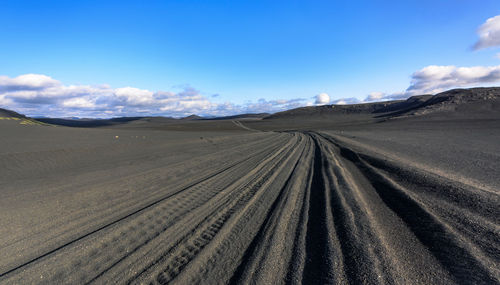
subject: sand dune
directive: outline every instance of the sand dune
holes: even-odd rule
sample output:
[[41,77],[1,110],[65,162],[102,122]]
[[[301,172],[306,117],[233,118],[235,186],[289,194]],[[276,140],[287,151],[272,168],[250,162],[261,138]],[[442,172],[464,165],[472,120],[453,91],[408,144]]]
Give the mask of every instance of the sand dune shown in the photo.
[[[353,108],[325,119],[324,110],[306,116],[303,109],[281,120],[279,116],[261,120],[178,120],[164,124],[156,120],[109,125],[104,128],[75,128],[48,126],[23,126],[10,120],[1,121],[0,154],[0,215],[0,284],[44,283],[49,284],[126,283],[189,284],[500,284],[500,144],[500,119],[492,115],[442,115],[452,111],[468,113],[496,109],[496,97],[470,100],[466,98],[445,100],[439,103],[423,105],[434,97],[424,96],[402,101]],[[410,116],[408,110],[426,110],[432,105],[432,111]]]

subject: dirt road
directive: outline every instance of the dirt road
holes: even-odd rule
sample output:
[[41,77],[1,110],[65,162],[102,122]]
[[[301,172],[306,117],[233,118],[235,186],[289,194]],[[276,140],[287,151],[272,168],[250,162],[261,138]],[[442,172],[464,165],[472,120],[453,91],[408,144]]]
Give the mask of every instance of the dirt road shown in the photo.
[[[405,284],[500,283],[499,257],[500,253],[500,193],[489,188],[454,180],[414,164],[380,155],[349,144],[349,140],[331,132],[302,131],[199,134],[176,132],[89,130],[37,126],[30,134],[18,133],[15,139],[2,141],[5,151],[0,154],[2,166],[2,189],[0,243],[0,284],[41,283],[87,283],[262,284],[300,283],[309,284]],[[33,140],[58,143],[28,147],[28,141]]]

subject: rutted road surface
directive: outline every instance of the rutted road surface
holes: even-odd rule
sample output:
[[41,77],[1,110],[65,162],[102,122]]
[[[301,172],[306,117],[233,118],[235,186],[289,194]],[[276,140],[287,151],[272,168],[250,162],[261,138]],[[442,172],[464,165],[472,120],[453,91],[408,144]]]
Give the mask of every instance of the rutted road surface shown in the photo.
[[158,167],[129,177],[133,180],[144,179],[147,197],[136,195],[117,196],[90,214],[76,211],[39,229],[43,237],[16,237],[2,243],[3,259],[0,263],[0,283],[15,284],[38,283],[87,283],[110,284],[117,283],[200,284],[360,284],[401,284],[500,283],[500,199],[497,192],[461,183],[418,168],[354,150],[333,135],[317,132],[251,133],[243,143],[220,142],[223,149],[163,168]]

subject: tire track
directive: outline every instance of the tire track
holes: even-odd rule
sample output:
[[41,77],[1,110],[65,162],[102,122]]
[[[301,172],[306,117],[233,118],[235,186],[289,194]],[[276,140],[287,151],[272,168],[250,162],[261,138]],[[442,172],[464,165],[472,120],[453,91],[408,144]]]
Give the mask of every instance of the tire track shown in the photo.
[[[99,277],[115,267],[123,267],[122,264],[143,247],[155,241],[171,227],[176,225],[191,224],[182,220],[182,215],[196,213],[196,208],[206,204],[209,198],[223,191],[233,180],[242,179],[237,175],[241,173],[252,172],[255,164],[267,156],[276,152],[276,147],[284,148],[281,144],[273,144],[271,148],[265,150],[238,167],[234,167],[217,176],[203,182],[181,193],[174,198],[154,207],[143,213],[139,217],[129,221],[118,228],[110,229],[110,234],[117,233],[112,236],[99,238],[100,243],[107,240],[100,248],[93,249],[86,253],[70,252],[63,255],[78,255],[80,259],[85,261],[83,264],[79,262],[66,271],[71,272],[79,283],[85,283]],[[96,242],[90,239],[88,242],[82,243],[78,247],[92,247]],[[97,274],[88,276],[84,274],[90,272]],[[67,276],[67,274],[61,273],[60,275]],[[203,217],[204,213],[197,216]],[[208,187],[209,191],[205,191]],[[53,260],[57,260],[56,256]]]
[[[458,284],[465,281],[475,283],[488,282],[495,283],[500,281],[498,270],[494,270],[496,261],[485,256],[473,241],[460,234],[457,229],[443,219],[439,213],[435,212],[437,207],[429,208],[411,191],[400,185],[377,168],[371,165],[357,153],[346,147],[334,143],[339,147],[341,156],[354,163],[370,182],[383,202],[395,213],[400,217],[417,238],[448,272]],[[420,189],[419,185],[412,185],[414,189]],[[435,189],[442,184],[434,185]],[[399,181],[406,181],[403,177]],[[378,160],[379,165],[384,163]],[[393,172],[396,176],[399,172]],[[429,180],[422,177],[424,181]]]
[[[371,284],[500,284],[500,215],[498,195],[445,179],[435,174],[364,153],[345,144],[326,134],[312,131],[302,132],[273,133],[260,140],[247,144],[245,156],[218,163],[216,172],[201,164],[214,160],[203,158],[192,168],[204,178],[182,182],[182,173],[170,183],[184,187],[166,193],[159,189],[151,190],[151,201],[117,219],[0,275],[0,281],[5,283],[34,282],[58,283],[197,284]],[[37,273],[43,273],[46,279],[38,280]],[[154,183],[165,181],[158,178]]]
[[198,181],[193,183],[182,189],[181,189],[174,193],[168,195],[126,215],[105,225],[98,228],[81,236],[66,243],[50,251],[20,265],[5,272],[0,274],[0,278],[5,276],[28,265],[37,261],[58,251],[66,247],[87,237],[107,228],[111,226],[135,215],[163,201],[179,193],[215,176],[242,162],[239,162],[233,165],[232,165]]
[[[179,274],[179,268],[183,268],[206,246],[213,243],[212,239],[218,234],[229,220],[243,208],[251,204],[247,201],[251,200],[258,191],[263,191],[263,184],[271,178],[275,173],[277,168],[283,167],[283,161],[289,159],[289,154],[295,151],[293,147],[290,147],[294,144],[290,141],[281,151],[276,153],[265,161],[255,168],[257,172],[253,174],[251,179],[245,178],[234,184],[234,189],[229,188],[224,191],[230,192],[230,196],[224,200],[224,202],[217,207],[212,207],[211,212],[198,226],[188,232],[178,244],[181,245],[190,244],[184,252],[189,251],[194,248],[197,249],[187,254],[182,254],[184,246],[175,246],[171,249],[179,248],[182,250],[178,253],[165,253],[153,264],[167,264],[167,268],[163,269],[158,273],[143,273],[147,276],[154,276],[156,275],[155,279],[158,283],[163,284],[172,280]],[[183,256],[183,260],[181,263],[176,256]],[[204,236],[207,226],[210,234]],[[211,223],[209,219],[213,216],[216,221]],[[228,226],[229,231],[234,230],[237,228]],[[214,223],[217,226],[213,227]],[[146,280],[150,279],[146,277]]]
[[[345,148],[316,133],[307,133],[314,142],[314,156],[309,185],[301,190],[309,194],[304,196],[305,202],[302,207],[302,218],[296,218],[297,228],[307,225],[295,234],[293,250],[281,254],[284,262],[288,262],[288,269],[283,271],[282,262],[273,264],[275,276],[271,277],[263,265],[273,248],[283,248],[270,242],[278,233],[272,230],[277,227],[270,217],[277,217],[280,213],[275,204],[284,205],[286,199],[282,197],[275,201],[253,241],[246,251],[241,263],[232,276],[230,283],[251,282],[262,280],[279,283],[285,282],[334,284],[351,283],[443,283],[494,283],[498,282],[495,259],[491,260],[481,252],[473,242],[465,239],[457,230],[457,225],[452,225],[444,221],[405,189],[398,189],[387,180],[382,184],[378,178],[367,172],[367,168],[371,171],[379,171],[368,165],[360,164],[361,159],[353,159],[353,155],[346,152]],[[408,260],[408,250],[413,251],[418,260]],[[302,270],[302,277],[297,276],[296,270]],[[497,239],[499,235],[491,232],[490,236]],[[326,218],[331,210],[333,219]],[[326,201],[332,202],[330,208]],[[425,268],[426,272],[419,271]]]
[[[281,272],[282,274],[286,272],[286,262],[280,268],[274,267],[272,272],[265,272],[267,267],[261,263],[269,263],[273,264],[273,255],[283,254],[286,249],[281,246],[275,246],[284,242],[288,233],[291,220],[286,217],[287,214],[292,214],[288,217],[294,216],[293,211],[297,208],[292,202],[295,202],[293,190],[300,190],[300,187],[294,189],[294,186],[299,185],[305,187],[301,180],[303,178],[307,179],[302,171],[306,165],[302,158],[306,158],[310,157],[310,140],[306,138],[307,140],[300,156],[301,158],[296,161],[291,174],[286,181],[278,196],[269,209],[267,213],[266,217],[253,240],[247,248],[238,267],[228,283],[231,284],[241,284],[253,282],[263,284],[269,284],[273,282],[271,279],[277,275],[277,271]],[[281,255],[290,261],[290,256],[285,256]],[[262,276],[269,279],[264,281]],[[303,191],[295,191],[300,194]]]
[[[303,274],[302,281],[307,284],[332,284],[335,278],[332,270],[336,267],[333,258],[335,255],[331,237],[335,236],[335,232],[339,233],[338,228],[332,229],[333,224],[330,206],[327,204],[329,200],[329,191],[327,191],[324,170],[326,161],[324,161],[323,152],[317,139],[313,138],[314,144],[314,150],[313,171],[310,190],[306,240],[306,261]],[[339,239],[343,238],[340,234]],[[336,223],[335,226],[340,224]]]
[[[127,186],[136,185],[138,180],[143,182],[136,186],[145,188],[141,192],[147,192],[147,196],[141,197],[130,195],[113,196],[112,204],[102,203],[93,209],[96,214],[89,214],[88,209],[81,207],[71,211],[71,215],[57,216],[38,227],[38,231],[20,237],[3,244],[5,252],[10,252],[9,246],[14,247],[18,244],[29,243],[31,248],[39,248],[40,252],[33,251],[23,252],[16,250],[15,254],[23,255],[23,260],[0,266],[1,272],[5,273],[8,270],[25,263],[61,245],[76,239],[89,231],[81,232],[79,228],[88,228],[97,229],[157,200],[169,195],[179,189],[186,188],[194,181],[186,169],[196,172],[194,178],[211,176],[214,172],[209,165],[219,170],[231,165],[236,160],[220,160],[220,155],[242,154],[246,157],[250,151],[264,144],[264,149],[269,149],[269,147],[279,145],[279,140],[273,141],[273,136],[267,136],[260,140],[253,140],[243,144],[236,145],[231,143],[229,148],[213,153],[171,165],[166,169],[162,167],[137,173],[127,176],[109,177],[103,182],[99,180],[96,186],[91,172],[85,179],[91,181],[83,185],[76,186],[84,189],[71,189],[87,191],[88,187],[99,189],[122,187],[131,192],[136,190]],[[61,187],[56,185],[50,192],[57,192],[59,188],[74,188],[75,185],[65,185]],[[35,238],[45,232],[44,238]],[[37,185],[37,187],[48,187],[43,185]],[[61,228],[67,228],[61,233]],[[164,186],[167,182],[168,188]]]
[[262,154],[268,153],[272,153],[272,151],[276,145],[272,144],[271,146],[265,149],[238,161],[218,170],[214,173],[211,173],[207,176],[197,180],[172,193],[162,197],[123,216],[82,235],[67,242],[49,251],[0,274],[0,278],[7,276],[21,269],[39,261],[60,251],[65,248],[74,244],[82,240],[90,237],[102,231],[137,215],[157,205],[162,202],[167,200],[184,191],[209,180],[225,172],[234,167],[252,159],[253,157],[257,157]]

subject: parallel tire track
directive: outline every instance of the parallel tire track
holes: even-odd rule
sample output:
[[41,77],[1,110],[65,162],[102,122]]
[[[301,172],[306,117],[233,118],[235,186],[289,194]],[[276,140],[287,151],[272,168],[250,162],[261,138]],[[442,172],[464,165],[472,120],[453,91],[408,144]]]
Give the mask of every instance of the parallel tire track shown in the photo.
[[178,190],[170,193],[134,210],[97,228],[78,237],[66,242],[47,252],[25,262],[0,274],[0,279],[11,274],[58,252],[69,246],[70,246],[80,241],[93,236],[104,230],[135,216],[181,193],[205,182],[226,172],[231,169],[248,161],[262,154],[272,153],[277,145],[271,143],[268,147],[253,154],[228,165],[211,173],[204,177],[200,178]]
[[[451,283],[500,284],[500,198],[496,194],[448,180],[438,175],[366,154],[339,142],[333,136],[317,132],[289,132],[285,133],[269,133],[262,142],[249,145],[245,155],[218,165],[219,169],[212,171],[200,164],[195,168],[206,175],[172,192],[155,191],[155,200],[108,223],[1,274],[0,283],[36,282],[39,273],[47,283],[68,283],[231,284],[359,284],[447,284]],[[72,260],[73,264],[65,265],[66,260]]]

